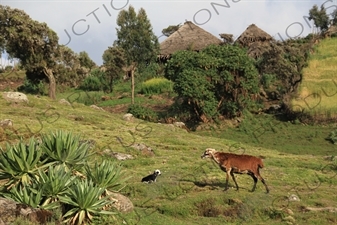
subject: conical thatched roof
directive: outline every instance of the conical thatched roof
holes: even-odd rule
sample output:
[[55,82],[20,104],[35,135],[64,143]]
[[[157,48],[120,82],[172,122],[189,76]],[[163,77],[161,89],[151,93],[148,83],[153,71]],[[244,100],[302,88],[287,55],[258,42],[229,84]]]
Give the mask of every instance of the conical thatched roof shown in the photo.
[[254,24],[251,24],[251,25],[247,27],[245,31],[239,36],[235,42],[243,46],[249,46],[251,43],[256,42],[264,42],[269,41],[273,39],[270,35],[258,27]]
[[189,21],[187,21],[175,32],[166,39],[160,44],[160,57],[166,58],[173,53],[179,50],[193,50],[197,51],[203,49],[207,46],[211,44],[221,44],[222,41],[210,33],[199,27]]
[[333,34],[337,33],[337,26],[335,25],[331,25],[333,26],[330,26],[328,30],[324,33],[324,36],[327,37],[331,36]]

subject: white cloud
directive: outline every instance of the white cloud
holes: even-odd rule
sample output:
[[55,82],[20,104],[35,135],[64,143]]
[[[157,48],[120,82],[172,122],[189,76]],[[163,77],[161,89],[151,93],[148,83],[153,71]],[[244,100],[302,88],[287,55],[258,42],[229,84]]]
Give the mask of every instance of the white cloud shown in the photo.
[[284,38],[288,36],[306,36],[311,30],[303,16],[308,15],[309,9],[315,4],[320,5],[326,2],[325,7],[337,5],[336,0],[308,0],[304,1],[298,0],[289,1],[285,0],[280,1],[272,0],[213,0],[209,1],[203,0],[122,0],[88,1],[72,0],[64,1],[56,0],[40,1],[22,0],[18,1],[14,0],[0,0],[0,4],[7,5],[14,8],[22,9],[34,19],[42,22],[46,22],[50,28],[57,32],[61,44],[65,44],[70,41],[65,31],[72,37],[68,46],[76,52],[84,51],[88,52],[89,56],[98,64],[102,63],[101,57],[105,49],[112,44],[116,37],[116,19],[121,7],[132,5],[137,11],[141,7],[145,9],[153,27],[154,33],[160,38],[159,41],[163,41],[165,38],[161,36],[161,30],[168,26],[183,23],[187,20],[197,23],[206,23],[199,26],[218,37],[218,33],[231,33],[236,37],[240,35],[250,24],[254,23],[269,34],[278,38],[278,33]]

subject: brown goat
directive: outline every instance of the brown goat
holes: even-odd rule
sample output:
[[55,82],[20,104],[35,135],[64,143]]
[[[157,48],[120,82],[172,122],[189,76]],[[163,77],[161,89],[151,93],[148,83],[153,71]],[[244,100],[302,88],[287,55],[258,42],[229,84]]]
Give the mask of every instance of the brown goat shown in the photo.
[[231,153],[219,152],[211,148],[207,148],[204,153],[201,157],[202,159],[206,158],[210,158],[214,160],[226,174],[226,185],[225,190],[228,190],[228,184],[229,176],[230,174],[236,186],[236,189],[239,190],[239,188],[234,176],[234,173],[238,174],[242,174],[246,173],[252,177],[254,181],[253,189],[250,191],[255,192],[257,182],[259,178],[264,185],[267,193],[269,193],[269,189],[265,181],[261,176],[259,172],[259,169],[264,167],[262,159],[254,156],[246,155],[239,155]]

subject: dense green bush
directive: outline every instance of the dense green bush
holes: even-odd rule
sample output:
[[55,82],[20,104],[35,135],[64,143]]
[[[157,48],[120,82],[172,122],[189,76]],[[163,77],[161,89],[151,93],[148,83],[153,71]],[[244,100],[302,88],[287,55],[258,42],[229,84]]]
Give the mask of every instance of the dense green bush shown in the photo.
[[41,80],[37,83],[35,83],[32,81],[26,78],[21,86],[18,87],[18,91],[25,93],[32,94],[37,94],[44,95],[45,93],[45,86],[42,80]]
[[180,96],[176,99],[181,102],[181,107],[189,108],[191,115],[195,115],[201,121],[205,122],[216,119],[220,115],[229,117],[241,116],[243,109],[254,105],[259,88],[259,84],[258,73],[255,67],[253,60],[247,56],[246,50],[236,46],[228,45],[219,46],[212,45],[199,52],[189,51],[179,51],[173,54],[171,58],[168,62],[165,71],[165,77],[174,82],[174,91]]
[[106,92],[106,91],[110,90],[109,87],[108,83],[106,81],[106,76],[105,72],[104,72],[99,69],[94,69],[90,74],[89,76],[84,79],[79,87],[79,89],[86,91],[102,91]]
[[159,94],[167,92],[172,92],[173,90],[173,82],[168,80],[165,78],[153,78],[149,80],[142,83],[140,92],[143,94],[150,95],[155,94]]
[[158,117],[157,113],[152,110],[148,108],[137,104],[132,104],[134,105],[130,105],[128,109],[128,113],[131,113],[134,117],[145,120],[150,121],[152,122],[157,121]]

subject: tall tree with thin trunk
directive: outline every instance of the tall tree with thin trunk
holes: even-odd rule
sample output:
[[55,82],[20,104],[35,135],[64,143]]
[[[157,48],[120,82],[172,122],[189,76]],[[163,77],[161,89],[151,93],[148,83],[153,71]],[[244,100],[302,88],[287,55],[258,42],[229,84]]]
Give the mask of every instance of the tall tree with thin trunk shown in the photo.
[[137,67],[145,65],[149,63],[155,59],[159,51],[159,43],[157,38],[153,32],[151,24],[147,16],[146,12],[142,7],[137,14],[134,8],[131,4],[127,10],[123,10],[118,14],[117,21],[118,28],[116,28],[117,34],[117,39],[114,43],[114,45],[120,47],[124,50],[127,67],[130,69],[131,75],[132,103],[134,105],[134,74]]
[[49,84],[49,97],[56,100],[56,82],[54,74],[54,70],[59,52],[58,37],[56,33],[48,27],[46,23],[41,23],[30,18],[24,11],[17,9],[13,9],[7,6],[0,5],[0,49],[5,49],[6,51],[11,57],[19,59],[21,64],[26,71],[41,71],[48,78]]
[[324,33],[329,27],[329,21],[330,23],[329,17],[326,12],[326,9],[322,6],[321,6],[320,10],[317,5],[314,5],[309,11],[309,20],[313,20],[316,27],[320,29],[321,33]]

